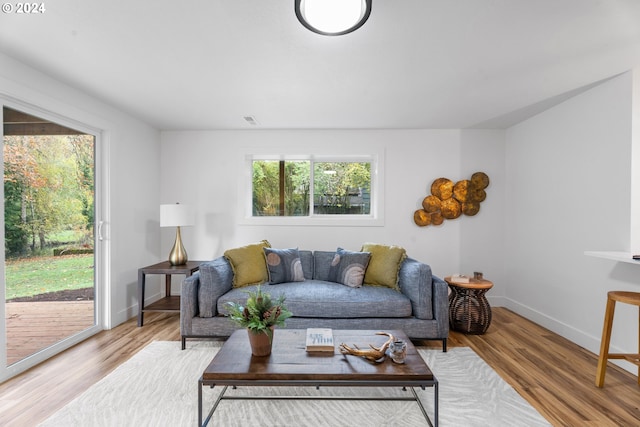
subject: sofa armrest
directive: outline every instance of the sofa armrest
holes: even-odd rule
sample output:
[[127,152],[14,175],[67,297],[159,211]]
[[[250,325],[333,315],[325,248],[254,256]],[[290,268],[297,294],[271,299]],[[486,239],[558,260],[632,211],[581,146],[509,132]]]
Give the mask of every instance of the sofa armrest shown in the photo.
[[232,289],[233,277],[233,270],[229,262],[225,257],[221,256],[211,261],[201,264],[199,268],[200,282],[197,295],[198,317],[213,317],[217,315],[217,302],[220,297]]
[[430,266],[411,258],[406,258],[401,266],[399,274],[399,285],[401,292],[411,300],[413,316],[419,319],[434,319],[433,306],[434,308],[433,296],[434,288],[432,284],[432,275]]
[[181,335],[190,335],[192,327],[192,320],[198,313],[198,290],[200,283],[200,276],[199,272],[195,272],[194,274],[184,279],[181,286],[180,311],[180,325]]
[[432,276],[433,280],[433,315],[435,320],[436,318],[438,325],[438,330],[444,333],[441,337],[445,338],[448,336],[449,328],[449,307],[448,284],[440,278],[436,276]]

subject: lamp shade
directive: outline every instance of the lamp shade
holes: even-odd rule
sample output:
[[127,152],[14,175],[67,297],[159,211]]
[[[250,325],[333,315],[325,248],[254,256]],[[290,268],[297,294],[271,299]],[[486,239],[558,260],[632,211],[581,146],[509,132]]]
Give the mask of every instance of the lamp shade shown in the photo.
[[190,205],[177,204],[162,204],[160,207],[160,227],[185,226],[191,226],[195,224],[195,215],[193,210]]

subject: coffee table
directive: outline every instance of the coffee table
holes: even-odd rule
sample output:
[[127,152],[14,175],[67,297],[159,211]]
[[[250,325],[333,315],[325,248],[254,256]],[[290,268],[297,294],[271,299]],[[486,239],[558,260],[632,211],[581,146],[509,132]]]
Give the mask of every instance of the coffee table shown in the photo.
[[[271,356],[252,357],[246,330],[235,331],[215,356],[198,381],[198,425],[206,426],[222,400],[247,400],[246,396],[226,396],[225,392],[229,386],[292,386],[334,387],[338,386],[359,387],[400,387],[411,390],[410,397],[351,397],[333,396],[329,397],[299,396],[250,396],[251,400],[304,400],[309,399],[332,400],[399,400],[416,402],[430,426],[438,426],[438,381],[403,331],[389,331],[395,338],[407,341],[407,352],[404,364],[396,364],[388,358],[383,363],[373,363],[354,355],[342,355],[337,347],[342,343],[367,348],[370,343],[377,347],[386,341],[387,336],[376,335],[377,330],[332,330],[336,347],[333,353],[307,353],[305,349],[306,330],[276,329]],[[202,395],[204,386],[214,387],[219,385],[224,387],[203,423],[203,406]],[[432,423],[414,388],[434,387],[434,418]]]

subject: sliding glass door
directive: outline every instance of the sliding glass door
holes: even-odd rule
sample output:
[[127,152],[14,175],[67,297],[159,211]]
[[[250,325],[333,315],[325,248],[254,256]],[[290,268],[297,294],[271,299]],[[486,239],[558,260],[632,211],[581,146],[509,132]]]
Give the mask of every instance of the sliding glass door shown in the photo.
[[98,139],[97,132],[82,129],[82,125],[66,123],[64,119],[46,118],[47,113],[29,111],[27,107],[4,105],[2,111],[3,125],[4,207],[4,305],[3,334],[5,371],[31,360],[38,362],[100,329],[98,323],[100,289],[97,271],[100,249],[96,242],[96,158]]

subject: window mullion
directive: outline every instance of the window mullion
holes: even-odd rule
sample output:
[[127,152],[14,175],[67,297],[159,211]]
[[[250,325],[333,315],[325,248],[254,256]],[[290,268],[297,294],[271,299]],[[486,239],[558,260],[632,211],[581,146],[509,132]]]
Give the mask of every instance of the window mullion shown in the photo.
[[309,210],[309,217],[313,217],[315,214],[314,208],[315,192],[315,184],[314,179],[315,179],[314,175],[315,171],[314,165],[314,161],[312,158],[309,162],[310,166],[310,170],[309,174],[310,178],[310,184],[309,182],[310,187],[309,190],[310,196],[309,205],[310,203]]
[[285,161],[280,159],[279,166],[279,216],[285,216]]

